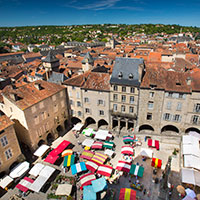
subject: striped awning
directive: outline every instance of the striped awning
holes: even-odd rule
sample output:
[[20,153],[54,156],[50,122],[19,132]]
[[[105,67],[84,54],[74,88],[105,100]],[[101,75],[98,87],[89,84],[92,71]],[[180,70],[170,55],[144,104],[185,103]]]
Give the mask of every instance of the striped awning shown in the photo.
[[124,143],[133,142],[134,140],[133,136],[125,136],[124,135],[123,140]]
[[91,160],[98,164],[103,165],[101,164],[105,164],[104,163],[108,157],[108,156],[102,153],[97,152],[96,154],[95,152],[95,154]]
[[64,157],[64,161],[63,165],[64,167],[68,167],[74,164],[75,159],[75,155],[73,154],[74,155],[69,155]]
[[128,154],[133,155],[134,154],[133,151],[133,147],[126,145],[127,146],[122,146],[121,153],[124,154]]
[[98,166],[95,162],[91,161],[88,161],[84,164],[86,164],[86,168],[92,172],[93,172],[93,173],[97,170]]
[[73,175],[74,175],[83,171],[86,171],[87,170],[86,166],[84,162],[79,162],[81,163],[77,163],[73,165],[71,165],[72,176]]
[[162,164],[162,160],[161,160],[157,158],[152,158],[152,162],[151,165],[152,167],[161,168]]
[[116,169],[120,171],[129,172],[131,168],[131,164],[127,162],[123,161],[118,161],[118,163]]
[[91,147],[93,149],[102,149],[103,147],[103,143],[101,142],[94,142]]
[[84,159],[91,160],[95,153],[91,151],[87,150],[84,150],[81,155],[80,157]]
[[97,174],[100,174],[104,176],[110,177],[113,169],[111,166],[106,165],[103,165],[99,166],[99,167],[97,171]]
[[144,167],[137,165],[133,164],[132,163],[131,168],[129,173],[139,177],[143,177],[144,169]]
[[114,145],[114,143],[113,142],[105,141],[103,145],[104,148],[112,149]]
[[136,191],[132,189],[128,188],[121,188],[119,198],[119,200],[136,200]]
[[81,187],[89,185],[91,185],[91,181],[96,180],[96,178],[94,174],[92,173],[88,173],[83,175],[80,177],[80,179]]

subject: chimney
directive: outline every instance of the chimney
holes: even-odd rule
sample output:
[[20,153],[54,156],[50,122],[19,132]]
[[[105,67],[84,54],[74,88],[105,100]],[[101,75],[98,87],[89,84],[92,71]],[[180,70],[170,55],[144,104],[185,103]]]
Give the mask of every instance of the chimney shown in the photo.
[[18,99],[17,94],[13,93],[11,93],[9,94],[11,99],[15,101],[19,100]]
[[43,89],[40,83],[35,83],[34,85],[36,89],[41,90]]

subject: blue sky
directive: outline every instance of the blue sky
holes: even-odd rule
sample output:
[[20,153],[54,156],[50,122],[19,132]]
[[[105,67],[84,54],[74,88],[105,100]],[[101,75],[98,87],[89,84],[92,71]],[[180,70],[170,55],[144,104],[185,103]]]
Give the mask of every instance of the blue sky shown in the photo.
[[4,26],[49,25],[60,25],[83,24],[92,24],[115,23],[135,24],[146,23],[152,23],[175,24],[194,26],[200,26],[200,0],[170,0],[166,1],[160,0],[39,0],[0,0],[0,26]]

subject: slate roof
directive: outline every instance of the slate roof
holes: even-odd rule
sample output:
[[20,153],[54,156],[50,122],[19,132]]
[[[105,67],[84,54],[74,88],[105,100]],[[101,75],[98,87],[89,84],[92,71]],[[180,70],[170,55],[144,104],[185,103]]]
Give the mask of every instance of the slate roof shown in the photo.
[[60,84],[66,80],[67,79],[64,74],[55,72],[52,72],[52,74],[48,80],[48,82],[59,84]]
[[51,63],[59,61],[59,59],[57,59],[53,52],[50,50],[47,55],[45,59],[43,59],[43,62]]
[[82,61],[83,64],[86,63],[92,64],[94,61],[93,57],[91,56],[89,52],[88,51]]
[[[136,87],[140,85],[139,65],[143,64],[145,60],[141,59],[121,58],[116,58],[114,67],[113,68],[112,75],[110,81],[111,84],[127,85],[132,86],[136,86]],[[132,74],[133,75],[133,79],[131,79],[128,77]],[[119,78],[119,76],[121,73],[123,77]]]

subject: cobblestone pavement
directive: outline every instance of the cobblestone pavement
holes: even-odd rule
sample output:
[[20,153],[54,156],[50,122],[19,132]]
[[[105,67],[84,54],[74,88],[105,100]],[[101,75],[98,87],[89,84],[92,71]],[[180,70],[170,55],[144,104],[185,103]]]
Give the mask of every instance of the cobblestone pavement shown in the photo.
[[[140,199],[145,200],[156,200],[158,197],[159,188],[159,184],[155,184],[152,180],[152,170],[150,158],[145,161],[142,161],[141,157],[138,155],[140,151],[141,147],[148,147],[144,139],[146,134],[136,134],[138,139],[142,142],[142,146],[137,146],[135,149],[135,156],[134,163],[138,162],[144,166],[144,174],[143,178],[139,178],[140,182],[144,185],[144,187],[147,191],[148,194],[143,195],[143,192],[137,191],[137,195]],[[162,169],[159,170],[157,177],[160,178],[162,170],[164,169],[168,159],[168,156],[172,154],[174,148],[180,149],[180,137],[174,136],[167,136],[153,135],[151,139],[156,139],[160,141],[160,150],[153,149],[154,157],[161,159],[163,163],[162,165]],[[86,137],[81,134],[79,138],[75,138],[74,134],[70,131],[56,141],[54,141],[53,146],[55,147],[63,140],[67,140],[76,146],[74,146],[73,151],[82,152],[83,148],[78,143],[83,141]],[[180,182],[179,169],[180,171],[180,152],[178,155],[172,159],[172,174],[170,177],[170,182],[176,187]],[[114,168],[115,168],[121,156],[121,146],[124,145],[122,137],[113,133],[114,137],[114,143],[116,144],[115,151],[115,157],[111,161]],[[128,176],[121,176],[118,184],[109,185],[110,188],[115,188],[116,192],[115,199],[118,200],[120,188],[124,188],[126,187],[130,188],[130,184]],[[23,199],[32,200],[47,199],[47,195],[50,191],[49,190],[45,193],[42,192],[38,193],[31,193]],[[15,189],[9,189],[7,193],[0,199],[4,200],[8,200],[10,196],[18,193],[18,189],[14,188]],[[71,171],[64,173],[61,168],[62,164],[56,168],[62,171],[59,173],[68,176],[72,176]],[[81,200],[82,191],[78,189],[77,194],[77,200]],[[174,191],[172,199],[174,200],[178,199],[177,193]],[[135,176],[131,179],[132,183],[135,180]],[[54,166],[56,165],[51,165]]]

